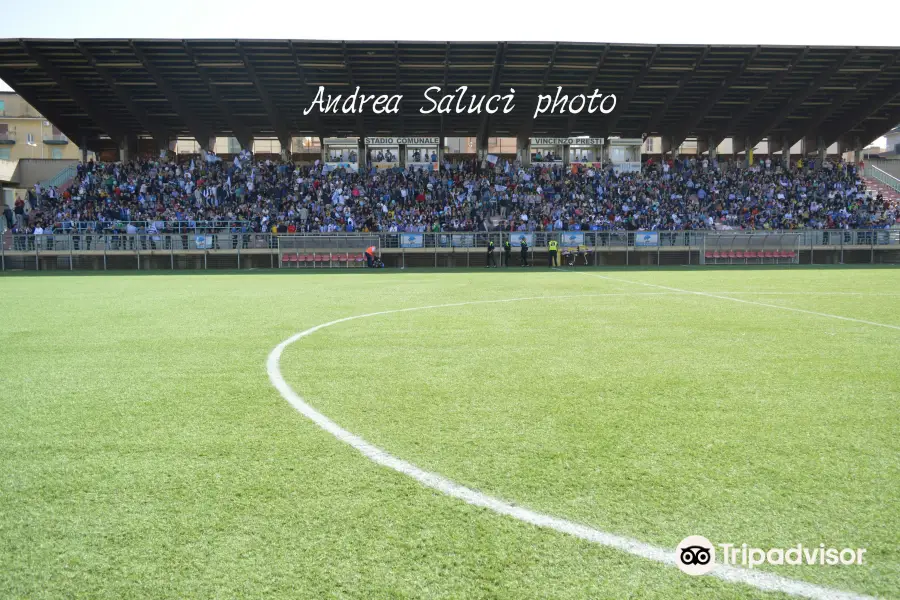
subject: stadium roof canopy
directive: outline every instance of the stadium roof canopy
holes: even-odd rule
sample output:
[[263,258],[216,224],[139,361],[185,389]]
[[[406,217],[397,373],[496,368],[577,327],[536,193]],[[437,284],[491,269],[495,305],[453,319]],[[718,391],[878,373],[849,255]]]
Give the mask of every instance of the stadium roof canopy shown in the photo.
[[[97,149],[136,136],[162,139],[188,135],[202,141],[216,135],[232,135],[239,139],[309,135],[451,135],[455,136],[576,135],[637,137],[660,134],[675,145],[690,135],[704,143],[733,136],[741,147],[767,137],[794,142],[804,137],[864,145],[900,123],[900,48],[664,45],[506,42],[400,42],[261,40],[96,40],[0,39],[0,76],[75,142]],[[435,84],[446,94],[465,84],[473,94],[505,94],[514,87],[516,109],[508,114],[420,115],[426,88]],[[358,85],[365,94],[403,94],[399,115],[355,114],[303,115],[321,84],[332,94],[350,94]],[[618,96],[613,113],[532,117],[539,93],[554,93],[558,85],[568,94],[599,92]]]

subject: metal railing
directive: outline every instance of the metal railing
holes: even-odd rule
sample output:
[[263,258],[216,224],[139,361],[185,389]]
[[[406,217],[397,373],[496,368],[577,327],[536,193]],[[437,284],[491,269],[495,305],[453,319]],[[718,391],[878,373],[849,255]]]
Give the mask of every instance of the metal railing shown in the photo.
[[900,229],[851,230],[796,231],[795,232],[681,231],[637,232],[629,231],[542,232],[392,233],[357,233],[278,235],[246,232],[234,233],[57,233],[37,235],[0,234],[0,270],[18,269],[39,270],[59,268],[119,269],[234,268],[276,268],[283,265],[284,254],[301,252],[326,253],[357,251],[374,244],[387,256],[394,255],[398,264],[434,255],[433,265],[443,264],[441,257],[461,256],[467,266],[471,264],[470,256],[480,256],[491,241],[501,254],[505,242],[510,241],[514,253],[520,253],[520,240],[525,235],[532,258],[535,252],[545,252],[550,241],[556,240],[561,251],[579,246],[580,256],[591,255],[593,264],[703,264],[706,251],[721,246],[721,239],[728,238],[728,249],[778,250],[787,248],[776,239],[786,236],[797,241],[791,243],[797,262],[812,264],[818,262],[843,262],[846,252],[856,253],[847,257],[855,262],[900,262]]
[[72,164],[63,169],[51,178],[40,183],[41,187],[59,187],[69,180],[75,177],[77,173],[77,169],[76,165]]
[[878,167],[868,163],[865,168],[865,173],[867,177],[870,177],[891,188],[900,193],[900,179]]
[[[380,248],[404,250],[486,248],[491,240],[499,251],[508,239],[515,250],[519,250],[521,237],[525,235],[529,247],[545,249],[551,240],[557,241],[560,248],[582,246],[600,250],[632,248],[640,250],[703,249],[706,236],[720,237],[726,235],[735,240],[791,235],[797,237],[800,248],[833,248],[851,246],[900,246],[900,229],[875,229],[871,230],[818,230],[786,232],[689,231],[628,232],[624,231],[544,232],[378,233],[311,233],[278,235],[265,233],[239,232],[217,233],[151,233],[129,234],[113,232],[94,233],[5,234],[0,247],[5,253],[26,252],[115,252],[272,250],[288,247],[318,249],[364,247],[376,243]],[[287,240],[299,240],[288,245]]]
[[4,132],[0,132],[0,143],[9,142],[16,142],[16,132],[14,131],[8,130]]
[[64,143],[68,143],[68,137],[61,133],[57,134],[49,133],[51,134],[43,134],[43,141],[51,144],[55,143],[59,144]]

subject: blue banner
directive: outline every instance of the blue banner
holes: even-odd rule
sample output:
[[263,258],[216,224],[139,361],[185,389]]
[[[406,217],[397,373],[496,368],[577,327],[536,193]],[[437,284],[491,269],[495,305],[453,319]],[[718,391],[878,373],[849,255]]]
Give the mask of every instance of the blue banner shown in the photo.
[[471,234],[465,235],[454,234],[451,238],[451,242],[453,247],[475,247],[475,242],[474,240],[475,236]]
[[636,232],[635,235],[635,246],[658,246],[658,232]]
[[420,248],[424,247],[424,234],[420,233],[404,233],[400,235],[400,248]]
[[519,248],[521,245],[521,240],[525,239],[529,248],[533,246],[533,233],[515,232],[510,234],[510,243],[513,248]]
[[560,247],[576,247],[584,244],[584,234],[581,232],[562,232],[560,240]]

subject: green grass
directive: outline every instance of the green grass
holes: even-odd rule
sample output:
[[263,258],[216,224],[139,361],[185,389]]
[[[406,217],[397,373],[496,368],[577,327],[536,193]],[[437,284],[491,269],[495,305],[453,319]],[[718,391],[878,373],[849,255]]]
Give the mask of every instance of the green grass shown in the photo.
[[[466,505],[374,464],[297,414],[270,385],[264,366],[268,352],[288,335],[337,318],[382,310],[478,300],[547,296],[546,300],[463,306],[372,317],[329,327],[287,348],[281,364],[284,377],[306,400],[346,428],[416,465],[511,502],[668,548],[690,534],[762,547],[809,545],[867,547],[866,565],[847,567],[765,567],[788,577],[862,593],[900,598],[900,411],[900,334],[897,330],[695,295],[673,294],[596,275],[717,294],[900,326],[900,271],[887,269],[645,270],[558,272],[528,271],[214,275],[0,277],[0,598],[711,598],[778,597],[707,577],[693,578],[667,567]],[[629,295],[557,298],[585,294]]]

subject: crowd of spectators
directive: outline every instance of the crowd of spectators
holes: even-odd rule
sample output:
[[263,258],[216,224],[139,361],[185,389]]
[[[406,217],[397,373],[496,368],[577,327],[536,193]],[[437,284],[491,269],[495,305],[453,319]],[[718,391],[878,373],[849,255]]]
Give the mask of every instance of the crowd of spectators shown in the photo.
[[501,229],[509,231],[740,229],[761,230],[884,228],[898,226],[900,207],[867,190],[857,165],[830,161],[820,164],[802,159],[787,165],[767,159],[748,167],[742,163],[690,157],[667,162],[647,161],[639,172],[618,174],[607,168],[523,166],[514,161],[445,163],[439,169],[333,170],[322,164],[303,166],[269,160],[256,160],[247,153],[231,161],[191,159],[178,162],[142,159],[124,163],[79,163],[76,177],[64,190],[36,187],[3,211],[7,227],[18,233],[108,232],[143,233],[224,228],[237,232],[445,232]]

